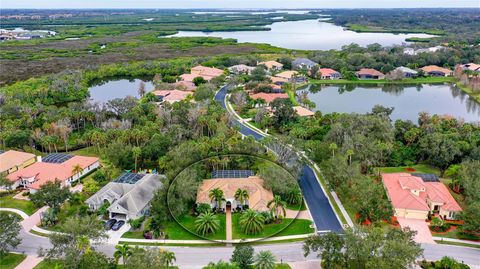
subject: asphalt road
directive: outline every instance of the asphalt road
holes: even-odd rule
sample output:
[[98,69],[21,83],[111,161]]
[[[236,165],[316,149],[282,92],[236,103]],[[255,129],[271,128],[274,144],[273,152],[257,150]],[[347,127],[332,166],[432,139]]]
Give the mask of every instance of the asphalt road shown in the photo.
[[[343,229],[335,214],[333,209],[330,204],[326,195],[321,188],[312,168],[306,165],[303,167],[303,171],[299,183],[316,227],[318,231],[327,231],[342,232]],[[240,131],[244,136],[252,135],[257,141],[263,138],[264,136],[235,119],[235,124],[241,127]],[[215,100],[220,103],[222,107],[226,109],[226,101],[225,97],[229,88],[228,84],[220,89],[215,96]]]

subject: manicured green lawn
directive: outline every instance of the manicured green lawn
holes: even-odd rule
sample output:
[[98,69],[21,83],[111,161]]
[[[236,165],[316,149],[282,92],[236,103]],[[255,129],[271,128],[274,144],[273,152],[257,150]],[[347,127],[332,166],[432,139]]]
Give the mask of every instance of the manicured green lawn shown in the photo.
[[401,172],[410,173],[406,168],[412,168],[416,170],[415,172],[422,173],[435,174],[439,177],[441,173],[439,169],[435,167],[425,164],[418,164],[416,165],[411,166],[395,167],[382,167],[376,168],[382,173],[397,173]]
[[0,207],[9,208],[13,208],[21,210],[25,212],[26,214],[31,215],[37,210],[34,205],[30,200],[21,200],[15,199],[12,197],[16,194],[11,194],[6,196],[0,197]]
[[26,255],[20,254],[11,253],[7,253],[6,256],[2,257],[0,260],[0,268],[3,269],[12,269],[16,267],[19,264],[26,258]]
[[286,208],[288,209],[300,211],[307,210],[306,206],[304,201],[301,202],[303,203],[299,206],[300,205],[293,205],[287,204]]
[[43,261],[38,264],[38,265],[33,268],[36,269],[54,269],[52,268],[58,269],[62,269],[63,267],[62,263],[58,261],[51,261],[43,260]]
[[274,223],[265,225],[264,229],[261,233],[254,235],[247,235],[241,231],[241,227],[239,223],[240,219],[240,213],[236,213],[232,215],[232,235],[233,239],[258,238],[264,238],[273,236],[277,237],[281,236],[294,235],[313,233],[314,229],[309,226],[313,223],[309,220],[299,219],[285,219],[279,224]]

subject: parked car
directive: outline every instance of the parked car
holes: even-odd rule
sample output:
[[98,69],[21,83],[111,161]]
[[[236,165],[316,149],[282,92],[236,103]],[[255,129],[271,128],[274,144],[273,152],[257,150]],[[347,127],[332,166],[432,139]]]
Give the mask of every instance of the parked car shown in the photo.
[[113,225],[111,229],[114,231],[118,231],[125,223],[125,221],[121,220],[119,221],[118,221]]
[[116,219],[109,219],[109,220],[105,222],[105,226],[104,226],[106,230],[110,230],[112,227],[117,221]]

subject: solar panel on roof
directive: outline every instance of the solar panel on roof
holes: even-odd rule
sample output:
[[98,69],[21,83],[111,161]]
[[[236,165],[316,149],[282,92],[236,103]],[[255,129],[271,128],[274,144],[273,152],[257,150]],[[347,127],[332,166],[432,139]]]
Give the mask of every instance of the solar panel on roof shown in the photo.
[[254,175],[254,172],[251,170],[213,170],[212,173],[212,178],[246,178]]
[[133,184],[134,184],[144,177],[144,175],[142,174],[138,174],[129,172],[125,172],[115,179],[114,182],[120,183]]
[[425,182],[440,182],[439,178],[434,174],[430,174],[416,173],[412,173],[413,176],[419,177]]
[[42,157],[42,162],[51,163],[62,163],[72,158],[73,156],[73,155],[62,153],[52,153],[54,154],[50,154],[43,158]]

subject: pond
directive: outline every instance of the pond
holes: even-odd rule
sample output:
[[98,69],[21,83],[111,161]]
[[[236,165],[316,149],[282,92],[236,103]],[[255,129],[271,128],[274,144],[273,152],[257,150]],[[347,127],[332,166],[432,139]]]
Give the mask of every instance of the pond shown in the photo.
[[365,113],[370,112],[373,107],[378,104],[387,107],[395,107],[391,117],[394,121],[398,119],[406,120],[410,120],[416,123],[420,112],[428,112],[429,114],[450,115],[458,118],[462,118],[466,121],[471,122],[480,122],[480,104],[467,94],[455,86],[448,84],[441,84],[429,85],[426,84],[422,85],[411,86],[399,85],[367,86],[353,85],[337,85],[323,86],[318,90],[318,86],[309,87],[308,98],[316,104],[315,110],[324,113],[340,112],[349,113]]
[[247,42],[256,43],[266,43],[275,46],[290,49],[313,50],[321,50],[340,49],[344,45],[355,43],[364,46],[373,43],[378,43],[384,46],[398,45],[404,43],[406,38],[415,37],[425,38],[433,36],[426,34],[404,34],[382,33],[358,33],[353,31],[345,30],[344,28],[322,20],[304,20],[302,21],[276,22],[267,26],[272,29],[269,31],[246,31],[216,32],[184,31],[179,31],[177,34],[166,37],[203,37],[207,36],[237,39],[241,43]]
[[[138,79],[120,79],[118,80],[114,80],[108,81],[104,83],[95,85],[89,88],[90,95],[90,99],[94,102],[106,103],[110,100],[117,98],[123,98],[129,96],[133,96],[139,98],[138,90],[142,80]],[[152,91],[154,87],[152,83],[147,81],[143,81],[145,84],[145,88],[146,92]]]

